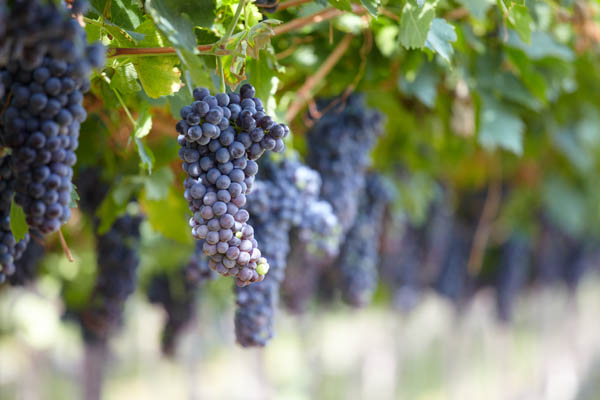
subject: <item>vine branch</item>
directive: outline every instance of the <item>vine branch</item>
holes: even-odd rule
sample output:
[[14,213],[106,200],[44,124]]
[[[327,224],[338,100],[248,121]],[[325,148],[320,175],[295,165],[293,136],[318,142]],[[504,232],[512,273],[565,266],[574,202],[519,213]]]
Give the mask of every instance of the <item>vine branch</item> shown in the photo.
[[318,83],[322,81],[333,68],[347,50],[354,36],[353,34],[348,33],[340,42],[329,56],[316,72],[307,79],[297,92],[297,96],[290,106],[286,114],[285,119],[290,122],[311,98],[311,92]]
[[[329,20],[344,14],[346,12],[333,7],[329,7],[313,14],[290,21],[277,27],[273,28],[274,36],[283,34],[317,23]],[[139,48],[109,48],[107,52],[107,57],[138,56],[160,56],[164,55],[175,54],[175,49],[171,47]],[[206,55],[229,55],[230,53],[223,45],[231,35],[226,34],[226,36],[218,42],[211,44],[197,46],[198,53]],[[363,14],[367,11],[363,6],[352,5],[353,12],[357,14]],[[280,8],[287,3],[281,3]],[[232,24],[228,31],[236,24]],[[301,4],[300,0],[294,0]],[[241,14],[241,8],[237,8],[239,9]]]

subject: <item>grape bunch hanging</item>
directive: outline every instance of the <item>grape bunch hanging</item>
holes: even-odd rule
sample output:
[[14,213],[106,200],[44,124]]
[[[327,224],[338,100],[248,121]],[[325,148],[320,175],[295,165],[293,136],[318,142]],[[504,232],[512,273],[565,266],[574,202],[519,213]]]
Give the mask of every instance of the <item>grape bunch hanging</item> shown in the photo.
[[194,102],[180,110],[181,119],[177,124],[178,142],[181,147],[179,153],[187,177],[184,182],[184,195],[193,214],[190,223],[192,234],[197,240],[204,240],[203,251],[209,258],[209,267],[225,276],[234,276],[237,286],[244,286],[252,282],[262,281],[269,268],[267,260],[262,256],[255,238],[253,227],[248,223],[249,213],[245,210],[246,196],[251,191],[258,168],[256,161],[268,150],[282,152],[285,147],[283,140],[290,132],[286,125],[277,123],[265,113],[261,100],[255,97],[255,88],[245,83],[238,93],[218,93],[213,97],[206,88],[196,88],[193,92]]
[[88,46],[85,31],[70,14],[82,12],[86,3],[75,1],[70,10],[58,4],[36,0],[21,0],[13,3],[0,36],[0,88],[3,93],[2,104],[6,108],[0,119],[0,143],[12,149],[11,167],[15,180],[15,202],[24,209],[28,226],[44,234],[57,231],[71,216],[72,168],[77,159],[75,154],[78,144],[80,125],[86,118],[86,112],[82,105],[83,95],[90,87],[89,76],[93,68],[100,68],[104,63],[104,48],[98,44]]
[[264,346],[273,335],[274,317],[279,298],[280,285],[284,277],[288,254],[290,249],[290,232],[293,227],[320,225],[320,229],[323,234],[326,227],[330,227],[329,235],[335,235],[337,231],[337,221],[331,212],[331,208],[323,207],[318,197],[321,184],[320,174],[297,161],[289,159],[278,163],[268,159],[261,165],[261,173],[255,189],[248,199],[248,208],[252,215],[251,221],[255,229],[257,239],[261,244],[263,253],[270,261],[270,272],[263,282],[246,287],[236,288],[236,301],[235,328],[237,341],[243,346]]
[[29,234],[26,234],[24,238],[17,242],[12,233],[10,226],[10,214],[11,201],[14,191],[14,178],[10,166],[10,156],[0,157],[0,283],[3,283],[7,277],[15,273],[15,263],[23,254],[30,239]]

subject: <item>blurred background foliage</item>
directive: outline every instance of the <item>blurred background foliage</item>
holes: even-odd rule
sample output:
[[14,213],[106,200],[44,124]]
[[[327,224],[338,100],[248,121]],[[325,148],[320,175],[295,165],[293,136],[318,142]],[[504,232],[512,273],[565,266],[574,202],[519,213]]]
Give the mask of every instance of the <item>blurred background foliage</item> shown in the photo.
[[[97,211],[101,232],[128,209],[130,198],[136,197],[147,220],[142,224],[140,287],[144,289],[152,273],[177,269],[193,253],[174,126],[181,106],[191,101],[191,86],[220,87],[214,48],[194,52],[197,45],[208,45],[226,38],[225,77],[230,89],[247,80],[256,87],[267,108],[293,129],[289,148],[306,155],[305,133],[318,117],[314,98],[346,96],[353,91],[365,93],[368,104],[386,115],[385,131],[372,155],[373,168],[389,177],[398,189],[391,218],[405,230],[425,228],[437,203],[444,202],[473,229],[482,224],[489,229],[486,254],[474,279],[485,281],[485,274],[498,260],[497,249],[516,233],[536,244],[549,224],[572,240],[597,250],[600,237],[600,2],[593,0],[364,0],[355,4],[347,0],[282,2],[275,14],[262,14],[259,5],[248,1],[233,37],[226,36],[238,2],[231,0],[176,1],[94,0],[85,21],[89,39],[103,41],[109,49],[109,62],[94,78],[85,102],[89,117],[82,127],[77,169],[100,166],[104,180],[111,182],[111,190]],[[492,302],[484,289],[472,299],[472,305],[453,308],[428,292],[411,315],[389,310],[394,289],[380,286],[373,307],[354,315],[337,305],[315,302],[305,317],[282,317],[278,336],[264,353],[242,351],[233,345],[230,281],[218,280],[203,288],[200,316],[178,352],[181,366],[158,360],[160,314],[137,296],[127,306],[126,330],[115,339],[113,358],[115,369],[108,372],[107,398],[186,398],[290,398],[548,399],[597,398],[600,394],[581,385],[598,355],[598,280],[589,280],[575,295],[559,289],[533,291],[518,309],[514,327],[498,327],[488,312]],[[76,261],[67,262],[56,237],[47,238],[46,254],[35,283],[26,289],[1,288],[2,326],[0,372],[1,398],[76,398],[82,349],[73,326],[59,319],[65,309],[76,310],[87,304],[96,274],[92,220],[76,211],[63,233]],[[174,46],[176,53],[158,58],[119,53],[119,49]],[[497,196],[490,218],[483,218],[482,209]],[[292,30],[293,21],[306,21]]]

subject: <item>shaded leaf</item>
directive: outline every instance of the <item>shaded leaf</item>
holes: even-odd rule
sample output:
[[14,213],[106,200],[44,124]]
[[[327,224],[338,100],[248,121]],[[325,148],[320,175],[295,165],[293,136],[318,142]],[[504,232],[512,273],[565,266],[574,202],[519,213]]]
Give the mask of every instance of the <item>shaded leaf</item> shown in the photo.
[[189,226],[186,216],[189,212],[187,203],[181,194],[171,187],[166,198],[157,201],[149,199],[145,191],[140,198],[140,203],[152,228],[159,232],[167,238],[184,243],[190,243],[194,240],[191,235]]
[[490,151],[500,148],[506,149],[520,156],[523,151],[523,137],[524,125],[520,118],[510,110],[495,100],[490,98],[484,98],[480,113],[480,126],[478,140],[482,147]]
[[11,204],[10,213],[10,228],[14,238],[17,242],[23,239],[28,231],[28,226],[26,220],[25,214],[23,208],[15,202],[13,197]]

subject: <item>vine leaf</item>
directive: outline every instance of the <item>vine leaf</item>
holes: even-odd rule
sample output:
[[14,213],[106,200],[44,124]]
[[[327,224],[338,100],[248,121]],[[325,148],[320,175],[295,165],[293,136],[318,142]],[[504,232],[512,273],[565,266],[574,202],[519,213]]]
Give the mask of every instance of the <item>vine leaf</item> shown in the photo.
[[523,138],[524,124],[518,116],[509,109],[492,98],[485,97],[481,108],[480,117],[480,127],[478,139],[480,144],[486,149],[490,151],[494,150],[499,147],[512,152],[518,155],[522,155],[523,150],[522,146]]
[[[139,6],[139,2],[135,0],[111,0],[105,16],[107,18],[113,23],[124,28],[124,29],[133,30],[141,23],[143,13]],[[92,7],[100,12],[105,9],[106,4],[106,0],[92,0],[91,3]]]
[[367,10],[372,16],[377,17],[380,4],[380,0],[361,0],[361,3]]
[[[212,86],[209,75],[202,61],[197,55],[196,40],[192,22],[188,13],[194,7],[200,12],[207,12],[197,5],[191,7],[189,2],[180,2],[173,0],[148,0],[146,3],[146,8],[153,20],[175,49],[176,53],[184,67],[189,72],[194,84],[201,86]],[[197,17],[195,12],[192,16]]]
[[125,95],[137,93],[141,88],[138,82],[138,74],[133,64],[128,62],[127,64],[119,66],[115,68],[115,72],[111,79],[110,83],[110,87],[117,90]]
[[145,144],[140,138],[134,137],[134,141],[141,161],[140,165],[142,168],[147,170],[149,174],[152,174],[152,169],[155,161],[155,157],[151,149],[147,146]]
[[435,8],[437,4],[437,0],[433,1],[427,1],[421,8],[416,2],[416,0],[408,0],[403,8],[400,20],[399,42],[403,46],[410,49],[419,48],[423,48],[425,44],[431,25],[435,15]]
[[445,20],[441,18],[435,18],[432,22],[425,44],[426,47],[436,52],[445,60],[450,63],[450,59],[453,53],[453,48],[451,43],[457,41],[457,36],[454,27]]
[[329,4],[334,7],[343,11],[347,11],[351,12],[352,10],[351,2],[348,0],[329,0]]
[[483,19],[489,8],[494,4],[495,0],[456,0],[461,4],[477,19]]
[[132,133],[134,137],[140,139],[148,135],[152,127],[152,118],[149,112],[148,108],[144,108],[140,114],[138,118],[134,127],[133,133]]
[[153,200],[149,198],[147,191],[143,191],[139,201],[152,228],[159,232],[167,238],[187,244],[193,241],[192,237],[189,233],[189,226],[186,220],[183,216],[189,213],[187,203],[181,194],[172,186],[171,186],[166,197],[160,200]]
[[28,231],[28,226],[26,220],[25,214],[23,208],[15,202],[13,197],[11,204],[10,213],[10,228],[14,238],[17,242],[23,239]]

